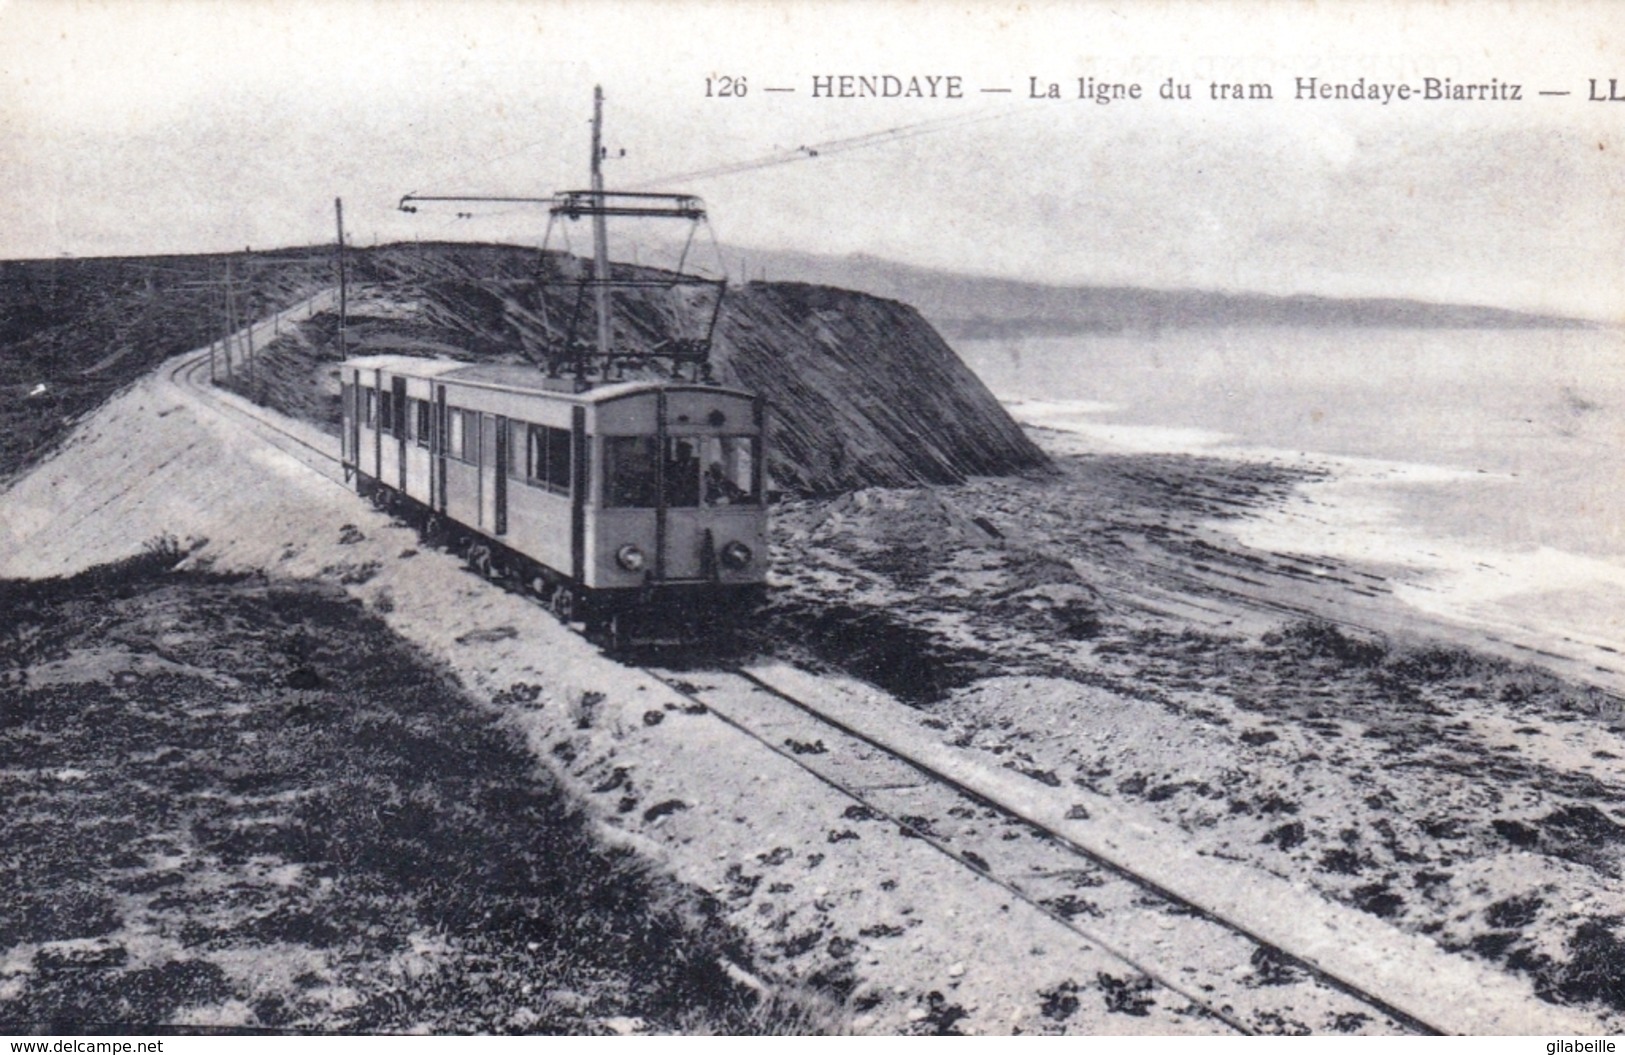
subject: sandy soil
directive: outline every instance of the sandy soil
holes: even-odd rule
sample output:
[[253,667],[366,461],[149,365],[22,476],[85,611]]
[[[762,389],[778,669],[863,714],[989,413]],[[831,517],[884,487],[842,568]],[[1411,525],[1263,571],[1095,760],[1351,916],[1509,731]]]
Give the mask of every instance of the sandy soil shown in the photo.
[[[1437,946],[1618,1028],[1622,1008],[1620,738],[1606,700],[1539,670],[1468,650],[1460,640],[1374,633],[1326,621],[1356,611],[1363,625],[1386,625],[1383,571],[1245,550],[1209,522],[1282,500],[1303,476],[1291,467],[1184,457],[1063,457],[1059,474],[930,490],[864,491],[827,503],[787,503],[775,521],[775,595],[755,644],[765,654],[874,681],[873,707],[907,716],[983,767],[1061,796],[1073,791],[1130,807],[1182,841],[1182,850],[1278,879]],[[884,1032],[1216,1032],[1218,1025],[1163,994],[1148,1004],[1120,997],[1141,982],[1038,917],[990,901],[987,886],[913,840],[876,831],[847,839],[851,802],[635,670],[610,661],[527,602],[496,590],[230,421],[156,377],[109,404],[58,454],[0,498],[8,512],[0,575],[55,575],[127,554],[160,533],[212,540],[191,559],[286,580],[328,580],[449,668],[471,699],[470,723],[485,706],[586,802],[602,833],[710,892],[752,944],[762,974],[845,999],[853,1028]]]

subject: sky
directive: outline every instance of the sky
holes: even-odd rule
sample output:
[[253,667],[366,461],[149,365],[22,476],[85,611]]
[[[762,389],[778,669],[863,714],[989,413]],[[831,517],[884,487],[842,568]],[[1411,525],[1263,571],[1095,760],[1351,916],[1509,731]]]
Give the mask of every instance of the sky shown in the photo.
[[[1625,97],[1625,5],[1604,2],[1098,3],[787,0],[596,0],[414,2],[410,0],[0,0],[0,258],[180,253],[332,241],[334,198],[343,197],[348,237],[360,244],[423,238],[541,243],[546,211],[532,206],[395,208],[405,193],[541,195],[587,183],[592,86],[604,86],[608,184],[691,191],[706,198],[716,236],[730,246],[876,256],[912,264],[1038,281],[1461,301],[1625,321],[1625,102],[1591,102],[1592,84]],[[1519,84],[1522,100],[1331,100],[1295,98],[1300,77],[1325,84]],[[814,98],[815,76],[959,77],[963,99]],[[1080,100],[1080,79],[1140,86],[1141,99]],[[665,184],[665,178],[792,154],[797,161]],[[1269,85],[1273,99],[1215,100],[1213,84]],[[1167,79],[1192,87],[1190,100],[1159,98]],[[745,96],[720,97],[722,77],[745,78]],[[843,141],[891,129],[906,131],[855,145]]]

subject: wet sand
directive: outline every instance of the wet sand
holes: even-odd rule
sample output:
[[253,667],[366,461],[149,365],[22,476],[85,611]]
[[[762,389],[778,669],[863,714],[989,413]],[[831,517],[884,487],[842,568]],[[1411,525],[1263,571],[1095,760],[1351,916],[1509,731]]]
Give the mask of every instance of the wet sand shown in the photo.
[[1100,404],[1023,402],[1011,407],[1054,454],[1086,456],[1097,453],[1180,454],[1279,467],[1298,476],[1284,499],[1214,523],[1250,549],[1315,560],[1329,560],[1382,576],[1393,603],[1374,611],[1360,598],[1334,598],[1325,618],[1446,635],[1461,644],[1510,658],[1541,661],[1571,678],[1625,695],[1625,562],[1533,542],[1515,545],[1490,533],[1471,531],[1471,508],[1524,500],[1513,475],[1446,466],[1231,445],[1224,434],[1203,430],[1099,422]]

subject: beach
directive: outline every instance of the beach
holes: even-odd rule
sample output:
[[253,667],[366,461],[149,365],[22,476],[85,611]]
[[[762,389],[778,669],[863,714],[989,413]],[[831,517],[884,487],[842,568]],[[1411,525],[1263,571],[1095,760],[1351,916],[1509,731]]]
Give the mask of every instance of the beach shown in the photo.
[[1625,369],[1625,341],[1613,330],[1441,331],[1247,330],[996,342],[963,342],[960,350],[1021,422],[1045,430],[1056,450],[1204,455],[1300,468],[1304,476],[1282,503],[1225,524],[1239,542],[1258,548],[1358,563],[1390,578],[1402,621],[1416,615],[1478,634],[1487,647],[1559,660],[1565,672],[1617,692],[1625,688],[1625,507]]

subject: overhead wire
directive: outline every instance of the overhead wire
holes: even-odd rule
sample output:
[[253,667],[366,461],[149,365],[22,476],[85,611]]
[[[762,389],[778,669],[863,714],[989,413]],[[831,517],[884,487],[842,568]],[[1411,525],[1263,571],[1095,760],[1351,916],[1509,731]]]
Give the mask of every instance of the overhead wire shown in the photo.
[[660,185],[716,178],[883,145],[1003,117],[1007,110],[991,111],[936,119],[883,129],[778,151],[748,160],[667,175],[631,185],[629,190],[644,190]]
[[[1012,108],[1004,107],[895,126],[776,151],[756,158],[663,176],[626,186],[628,191],[644,191],[664,185],[723,177],[885,145],[1006,117],[1013,112]],[[511,215],[525,210],[513,208],[486,213],[461,211],[448,222],[448,226],[463,220]],[[708,222],[704,225],[723,275],[728,274],[715,230]],[[543,142],[527,144],[464,170],[506,159]],[[563,229],[566,254],[573,252],[567,223]]]
[[552,139],[543,139],[526,143],[506,152],[466,164],[454,170],[448,168],[424,182],[427,186],[456,181],[476,170],[486,168],[524,152],[549,143]]
[[[1005,117],[1012,111],[1007,108],[953,116],[886,128],[777,151],[751,159],[661,176],[626,186],[627,190],[640,191],[674,183],[717,178],[889,144],[916,137]],[[547,142],[540,140],[464,167],[461,173],[495,163]],[[459,215],[463,219],[501,216],[522,211],[513,209],[487,213]]]

